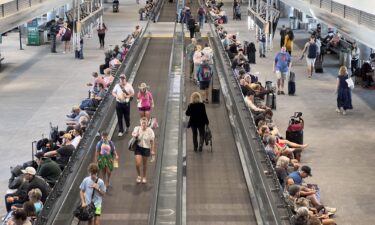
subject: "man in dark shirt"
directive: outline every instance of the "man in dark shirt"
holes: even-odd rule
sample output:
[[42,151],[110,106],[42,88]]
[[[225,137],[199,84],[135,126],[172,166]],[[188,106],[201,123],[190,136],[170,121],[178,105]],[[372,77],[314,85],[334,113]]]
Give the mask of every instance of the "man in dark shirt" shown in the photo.
[[36,161],[38,165],[38,167],[36,175],[40,176],[46,180],[50,185],[50,186],[54,186],[54,185],[58,179],[61,173],[61,171],[60,167],[56,162],[51,159],[47,157],[44,157],[44,153],[43,152],[39,152],[35,155],[37,159]]
[[57,160],[55,161],[61,166],[59,167],[63,170],[66,165],[69,161],[70,157],[73,153],[75,149],[75,148],[72,144],[72,135],[69,133],[67,133],[63,135],[63,146],[56,150],[48,152],[44,154],[44,157],[52,157],[57,156]]

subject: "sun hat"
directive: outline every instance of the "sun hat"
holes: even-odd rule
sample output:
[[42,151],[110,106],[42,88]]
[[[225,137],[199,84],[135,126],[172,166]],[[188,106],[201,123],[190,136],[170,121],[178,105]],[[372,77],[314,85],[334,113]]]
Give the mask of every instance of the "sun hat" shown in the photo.
[[139,87],[137,88],[142,89],[148,88],[147,84],[145,83],[141,83]]

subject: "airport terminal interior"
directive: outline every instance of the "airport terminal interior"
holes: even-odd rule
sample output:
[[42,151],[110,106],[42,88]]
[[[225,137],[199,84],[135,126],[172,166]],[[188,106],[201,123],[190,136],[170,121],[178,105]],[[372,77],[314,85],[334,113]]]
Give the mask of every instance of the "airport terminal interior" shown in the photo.
[[0,136],[2,160],[0,167],[0,189],[3,196],[0,206],[1,224],[65,225],[70,224],[137,225],[173,224],[182,225],[316,225],[375,225],[375,147],[375,3],[371,0],[80,0],[0,0]]

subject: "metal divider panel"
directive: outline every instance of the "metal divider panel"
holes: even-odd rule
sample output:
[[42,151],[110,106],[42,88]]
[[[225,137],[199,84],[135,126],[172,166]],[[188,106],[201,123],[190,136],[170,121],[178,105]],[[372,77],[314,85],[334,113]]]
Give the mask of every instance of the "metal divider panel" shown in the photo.
[[343,4],[335,3],[337,2],[332,2],[332,13],[333,13],[342,17],[344,17],[345,7]]
[[345,9],[345,18],[347,18],[347,19],[352,21],[356,23],[359,23],[360,17],[360,11],[357,9],[355,9],[351,7],[346,6]]
[[11,2],[4,4],[4,16],[7,16],[13,14],[17,12],[17,3],[18,2],[14,1],[12,2]]
[[375,29],[375,16],[365,12],[361,12],[360,19],[360,23],[372,29]]
[[18,0],[18,8],[19,6],[18,10],[22,10],[23,9],[28,8],[30,7],[30,3],[29,0]]
[[322,0],[321,3],[321,8],[326,10],[331,11],[331,5],[332,1],[330,0]]

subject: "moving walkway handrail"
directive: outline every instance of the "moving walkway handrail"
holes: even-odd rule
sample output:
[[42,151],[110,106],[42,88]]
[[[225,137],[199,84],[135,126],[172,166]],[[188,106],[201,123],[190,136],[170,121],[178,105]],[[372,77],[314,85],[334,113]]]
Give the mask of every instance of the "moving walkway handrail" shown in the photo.
[[[230,60],[211,21],[209,24],[211,32],[213,35],[212,39],[215,56],[220,61],[219,63],[222,67],[225,76],[219,79],[225,82],[224,85],[227,89],[229,99],[232,104],[226,107],[233,112],[235,118],[233,120],[237,123],[234,127],[237,135],[241,136],[241,147],[245,150],[243,155],[248,169],[244,170],[244,175],[249,178],[248,186],[254,210],[258,224],[266,224],[285,225],[290,224],[289,217],[290,219],[289,211],[285,206],[285,201],[284,201],[278,180],[274,173],[270,162],[265,153],[264,147],[260,139],[257,134],[257,130],[251,113],[248,109],[245,103],[237,81],[233,75]],[[264,171],[271,171],[270,175],[266,175]],[[256,193],[250,193],[250,190]]]
[[[97,134],[103,130],[108,130],[108,126],[113,114],[107,113],[115,110],[115,100],[112,96],[111,93],[115,85],[119,79],[119,75],[124,72],[129,74],[144,43],[144,36],[149,25],[150,20],[129,50],[126,59],[123,61],[115,75],[115,78],[108,90],[105,97],[100,104],[93,116],[86,131],[63,172],[55,186],[45,202],[44,207],[37,219],[36,225],[63,224],[70,224],[73,219],[73,212],[79,201],[79,191],[78,187],[82,180],[87,175],[86,170],[89,163],[91,162],[96,143],[99,138]],[[66,213],[60,211],[64,207],[68,209]],[[60,222],[58,221],[60,217],[65,222]]]
[[[172,47],[172,51],[170,59],[169,70],[168,88],[166,95],[165,109],[160,129],[157,161],[156,165],[154,183],[154,196],[151,204],[149,216],[149,225],[162,224],[161,220],[175,224],[181,224],[182,190],[182,118],[181,114],[182,106],[182,101],[181,88],[183,85],[183,81],[182,76],[184,71],[183,56],[183,41],[184,35],[183,28],[182,26],[181,31],[177,31],[178,24],[175,23]],[[167,171],[171,169],[172,165],[176,166],[176,170],[171,171],[173,175],[177,172],[176,179],[177,184],[170,182],[162,182],[163,176]],[[174,156],[176,152],[170,152],[175,149],[167,149],[172,143],[177,143],[176,150],[178,155]],[[179,82],[179,91],[174,90],[175,81]],[[161,196],[165,190],[169,190],[170,196]],[[175,132],[176,127],[178,130],[174,136],[171,135],[171,131]],[[163,205],[164,209],[160,209],[159,203]],[[163,213],[162,211],[167,210],[168,207],[168,213]]]

